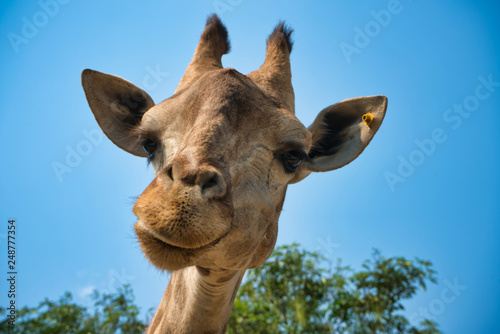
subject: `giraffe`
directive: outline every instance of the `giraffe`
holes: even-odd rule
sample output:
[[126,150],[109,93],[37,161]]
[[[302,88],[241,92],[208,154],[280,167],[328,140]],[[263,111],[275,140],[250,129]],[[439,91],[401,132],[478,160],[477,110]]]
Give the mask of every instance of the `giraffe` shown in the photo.
[[173,95],[158,104],[142,89],[119,77],[88,69],[82,71],[82,83],[88,103],[101,129],[114,144],[131,154],[148,159],[154,169],[154,179],[134,203],[133,212],[138,218],[134,226],[140,246],[147,259],[156,267],[172,273],[168,285],[147,333],[221,333],[225,331],[236,293],[246,270],[261,265],[270,255],[276,243],[279,218],[288,185],[301,181],[311,173],[334,170],[351,162],[363,151],[378,130],[384,118],[388,99],[381,95],[348,99],[324,108],[308,128],[295,117],[294,94],[291,81],[290,54],[293,44],[291,39],[292,29],[280,21],[267,39],[265,61],[259,69],[245,75],[232,68],[223,68],[220,58],[230,50],[227,29],[215,14],[208,18],[193,57]]

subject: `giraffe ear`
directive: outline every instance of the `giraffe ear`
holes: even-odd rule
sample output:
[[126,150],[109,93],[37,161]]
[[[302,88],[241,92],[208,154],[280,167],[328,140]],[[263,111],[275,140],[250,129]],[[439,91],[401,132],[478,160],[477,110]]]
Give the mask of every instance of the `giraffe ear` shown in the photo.
[[348,99],[323,109],[312,124],[308,128],[312,135],[313,142],[308,161],[302,165],[292,183],[298,182],[312,172],[321,172],[330,171],[345,166],[359,156],[369,143],[379,128],[384,118],[387,107],[387,98],[383,96],[373,96]]
[[132,134],[132,130],[139,124],[145,112],[155,105],[152,99],[146,92],[127,81],[119,77],[95,71],[86,68],[82,73],[82,84],[87,100],[96,120],[103,131],[110,140],[116,145],[126,151],[137,156],[146,157],[147,155],[137,137]]

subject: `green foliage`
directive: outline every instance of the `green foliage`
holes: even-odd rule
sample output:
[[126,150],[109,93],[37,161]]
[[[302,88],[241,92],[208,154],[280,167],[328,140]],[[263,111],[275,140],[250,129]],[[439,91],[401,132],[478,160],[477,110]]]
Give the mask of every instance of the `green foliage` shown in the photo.
[[[80,334],[97,333],[144,333],[147,323],[138,319],[139,309],[134,303],[133,291],[126,285],[116,292],[109,294],[100,294],[95,290],[92,297],[94,304],[93,312],[89,312],[85,307],[77,305],[73,301],[72,295],[68,292],[56,302],[47,299],[34,308],[25,307],[17,311],[15,327],[9,326],[7,319],[0,322],[0,332],[16,334],[27,333],[33,334],[50,333]],[[0,316],[5,319],[7,313],[5,308],[0,308]]]
[[418,328],[411,325],[405,317],[397,312],[405,309],[401,301],[412,298],[419,288],[426,289],[426,280],[435,283],[435,273],[430,262],[421,260],[409,261],[401,257],[383,258],[378,251],[374,251],[372,259],[364,262],[362,271],[356,272],[346,266],[342,266],[340,260],[334,270],[328,269],[329,262],[318,253],[301,250],[297,244],[277,248],[265,264],[255,269],[250,270],[237,295],[228,326],[228,333],[374,333],[438,334],[437,324],[428,320],[423,321]]
[[[297,244],[278,247],[263,266],[248,271],[245,282],[241,285],[236,298],[227,329],[227,333],[341,333],[358,334],[372,333],[441,334],[435,322],[425,320],[417,326],[412,325],[400,312],[404,310],[403,301],[412,298],[421,287],[425,290],[427,282],[436,283],[435,273],[430,262],[417,259],[410,261],[402,257],[385,258],[375,250],[371,259],[364,262],[361,270],[357,272],[339,262],[333,269],[325,257],[316,252],[310,252],[299,248]],[[67,293],[57,301],[45,300],[36,307],[18,309],[15,328],[10,327],[6,318],[7,310],[0,307],[0,333],[28,333],[32,334],[47,333],[83,334],[94,333],[144,333],[148,321],[139,320],[139,309],[134,303],[134,298],[131,288],[126,285],[114,294],[101,294],[94,290],[92,297],[94,305],[90,311],[85,307],[75,304],[71,294]]]
[[235,332],[244,333],[248,332],[275,333],[324,332],[324,327],[322,322],[327,310],[324,306],[327,301],[328,292],[331,287],[328,279],[326,270],[317,267],[317,263],[325,260],[321,255],[301,250],[295,244],[288,247],[278,247],[265,264],[248,272],[246,281],[240,288],[228,326],[228,332]]

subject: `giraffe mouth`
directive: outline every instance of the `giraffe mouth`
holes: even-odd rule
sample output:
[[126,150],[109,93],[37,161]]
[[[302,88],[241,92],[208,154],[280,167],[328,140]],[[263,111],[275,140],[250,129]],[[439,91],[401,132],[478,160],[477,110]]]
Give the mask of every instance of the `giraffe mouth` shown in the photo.
[[155,266],[168,271],[172,271],[184,268],[189,266],[196,265],[201,255],[207,250],[216,245],[225,237],[229,234],[229,231],[217,238],[203,245],[193,248],[179,246],[173,245],[168,242],[160,235],[150,229],[139,219],[135,225],[135,231],[142,249],[149,261]]
[[145,223],[141,220],[139,219],[136,224],[136,230],[139,229],[147,234],[151,237],[155,239],[159,242],[164,244],[165,246],[180,249],[188,249],[193,250],[200,249],[212,243],[212,241],[206,243],[201,245],[197,245],[196,247],[186,246],[175,245],[170,242],[164,237],[159,233],[147,227]]

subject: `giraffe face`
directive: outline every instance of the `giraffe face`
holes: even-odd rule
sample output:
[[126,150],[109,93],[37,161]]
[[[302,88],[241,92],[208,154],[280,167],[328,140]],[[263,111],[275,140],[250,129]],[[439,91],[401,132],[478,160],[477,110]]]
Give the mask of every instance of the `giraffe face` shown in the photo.
[[121,78],[91,70],[83,70],[82,82],[91,110],[104,133],[119,147],[134,155],[148,158],[155,171],[155,178],[138,199],[133,210],[138,219],[135,225],[135,230],[142,249],[148,259],[158,268],[172,271],[195,265],[207,269],[242,270],[260,265],[272,253],[277,237],[278,221],[288,185],[302,180],[312,172],[328,171],[344,166],[353,160],[363,151],[379,128],[385,115],[387,100],[383,95],[346,100],[323,109],[308,129],[296,118],[289,60],[292,44],[290,38],[291,30],[280,23],[267,40],[266,60],[260,69],[245,75],[231,68],[222,69],[221,56],[229,50],[226,29],[217,18],[211,17],[208,21],[193,58],[174,95],[157,105],[146,92]]
[[232,69],[222,69],[205,74],[193,85],[150,109],[143,117],[141,123],[135,130],[149,155],[156,177],[136,202],[134,212],[139,219],[135,227],[142,248],[153,264],[162,269],[174,270],[193,265],[198,265],[210,268],[241,269],[259,265],[268,257],[274,247],[277,236],[277,224],[288,183],[296,176],[302,162],[307,159],[311,144],[311,133],[290,111],[279,107],[249,78]]

